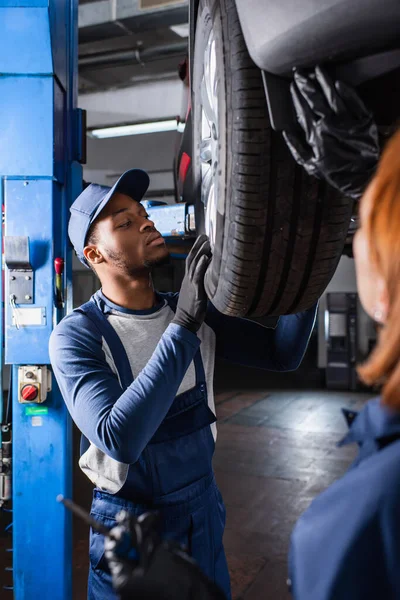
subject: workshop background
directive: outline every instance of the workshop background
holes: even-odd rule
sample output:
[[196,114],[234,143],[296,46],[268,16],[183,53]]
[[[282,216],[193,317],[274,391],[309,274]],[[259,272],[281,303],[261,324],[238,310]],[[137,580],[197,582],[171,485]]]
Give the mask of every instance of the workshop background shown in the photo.
[[[271,373],[229,365],[220,361],[216,363],[215,380],[218,423],[218,440],[214,464],[217,478],[227,506],[226,550],[231,574],[234,599],[289,598],[286,582],[288,541],[293,524],[314,497],[345,471],[353,456],[353,448],[338,449],[335,444],[347,429],[340,408],[345,407],[357,410],[371,394],[361,391],[355,371],[355,360],[367,355],[374,343],[375,332],[372,324],[357,302],[354,259],[343,255],[336,273],[320,302],[318,321],[305,359],[298,372],[287,374]],[[88,128],[106,128],[114,125],[166,120],[178,116],[184,121],[188,90],[178,76],[178,66],[186,58],[188,29],[186,9],[171,2],[148,18],[144,32],[140,13],[132,2],[130,14],[117,0],[115,19],[111,19],[111,2],[101,0],[80,5],[80,87],[79,106],[87,111]],[[84,169],[84,180],[111,185],[122,172],[133,166],[148,170],[151,180],[147,199],[171,203],[175,201],[173,164],[180,133],[169,132],[101,139],[87,136],[87,163]],[[87,528],[75,520],[75,599],[84,600],[87,567]],[[97,277],[75,260],[74,285],[74,306],[87,300],[98,287]],[[157,289],[178,291],[184,270],[184,259],[172,259],[170,264],[154,273]],[[91,495],[91,485],[75,467],[75,500],[88,508]],[[76,439],[75,466],[78,458],[78,443]],[[159,0],[147,4],[160,5]],[[137,43],[137,52],[131,51]]]
[[[315,496],[345,471],[353,456],[353,448],[338,449],[335,445],[347,428],[340,408],[358,409],[373,392],[360,388],[354,365],[370,352],[375,342],[375,329],[360,307],[357,298],[353,258],[343,255],[336,273],[320,302],[318,320],[305,360],[298,371],[288,374],[270,373],[217,362],[215,372],[218,431],[215,470],[227,508],[226,548],[235,600],[259,600],[263,598],[289,598],[286,585],[288,540],[293,524]],[[87,111],[87,163],[84,168],[84,180],[110,185],[127,169],[136,166],[150,173],[151,183],[146,199],[175,202],[173,162],[180,135],[174,131],[104,138],[95,137],[89,130],[185,117],[187,88],[178,76],[178,67],[187,54],[187,2],[151,0],[131,0],[81,1],[79,12],[79,106]],[[88,565],[88,528],[80,521],[74,518],[74,600],[86,599],[86,581]],[[100,287],[95,274],[74,260],[74,307],[84,302]],[[173,258],[170,264],[155,273],[156,286],[162,291],[179,289],[184,267],[183,258]],[[79,437],[75,429],[74,442],[74,501],[88,509],[91,501],[91,484],[78,469]],[[11,585],[7,532],[0,536],[1,567],[0,587]],[[2,532],[11,521],[9,513],[1,513]],[[0,591],[1,600],[11,598],[12,592]]]

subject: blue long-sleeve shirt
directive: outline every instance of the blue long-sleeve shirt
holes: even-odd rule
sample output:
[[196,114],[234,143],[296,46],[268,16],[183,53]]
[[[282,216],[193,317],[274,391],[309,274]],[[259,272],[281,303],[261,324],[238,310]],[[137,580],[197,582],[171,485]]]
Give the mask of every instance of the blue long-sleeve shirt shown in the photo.
[[161,303],[151,311],[128,311],[114,305],[99,292],[93,298],[116,330],[127,352],[135,378],[128,388],[123,391],[113,364],[119,357],[112,357],[99,330],[85,314],[73,310],[54,330],[50,340],[50,357],[56,379],[73,420],[86,438],[109,457],[120,462],[130,464],[136,462],[165,417],[176,395],[185,389],[183,385],[186,377],[186,389],[191,386],[190,371],[193,358],[200,346],[210,395],[212,399],[212,382],[215,356],[248,366],[280,371],[296,369],[303,358],[315,320],[316,308],[294,315],[281,317],[275,329],[268,329],[251,321],[223,316],[210,304],[206,321],[198,335],[170,322],[174,314],[165,301],[165,295],[160,294]]

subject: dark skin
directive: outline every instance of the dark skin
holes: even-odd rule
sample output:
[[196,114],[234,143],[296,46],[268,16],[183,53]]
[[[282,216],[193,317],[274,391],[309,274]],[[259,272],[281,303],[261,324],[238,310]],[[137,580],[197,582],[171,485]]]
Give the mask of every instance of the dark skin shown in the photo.
[[151,268],[168,260],[169,252],[163,239],[148,216],[143,206],[132,198],[122,193],[115,193],[95,222],[95,243],[89,245],[84,248],[84,254],[86,259],[93,267],[101,281],[103,294],[114,303],[122,307],[133,310],[146,310],[151,308],[157,303],[151,276]]

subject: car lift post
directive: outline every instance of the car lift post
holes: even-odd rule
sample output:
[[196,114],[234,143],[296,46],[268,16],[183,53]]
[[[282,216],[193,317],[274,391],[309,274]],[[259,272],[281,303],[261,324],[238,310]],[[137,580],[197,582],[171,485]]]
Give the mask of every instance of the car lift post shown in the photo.
[[[50,370],[48,348],[49,337],[54,326],[72,306],[71,253],[67,241],[67,216],[70,203],[82,187],[82,114],[77,109],[77,26],[78,0],[0,0],[0,199],[5,208],[4,266],[4,321],[5,361],[12,369],[12,447],[13,575],[15,600],[70,600],[72,593],[72,532],[70,515],[55,501],[58,494],[71,496],[72,439],[70,418]],[[2,600],[7,598],[7,592],[1,591]]]

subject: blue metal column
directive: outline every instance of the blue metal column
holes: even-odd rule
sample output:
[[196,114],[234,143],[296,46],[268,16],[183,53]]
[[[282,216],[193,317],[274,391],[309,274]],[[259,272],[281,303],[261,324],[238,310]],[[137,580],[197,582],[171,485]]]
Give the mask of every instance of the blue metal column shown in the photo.
[[[13,381],[13,506],[14,600],[68,600],[71,596],[72,574],[72,534],[70,517],[56,501],[57,494],[71,495],[71,465],[72,461],[71,424],[64,404],[53,377],[51,391],[43,404],[23,404],[19,403],[18,370],[19,365],[49,366],[48,339],[54,326],[67,310],[56,306],[54,290],[55,282],[54,257],[62,257],[66,262],[63,284],[66,308],[71,307],[71,257],[66,236],[67,211],[73,197],[80,190],[82,175],[79,163],[78,116],[76,109],[77,49],[77,0],[0,0],[0,183],[5,206],[5,236],[26,236],[29,240],[30,263],[33,269],[33,303],[12,306],[10,300],[10,278],[7,268],[5,274],[5,362],[12,365]],[[40,309],[41,322],[30,323],[28,310]],[[24,309],[24,322],[18,326],[13,318],[16,309]]]

